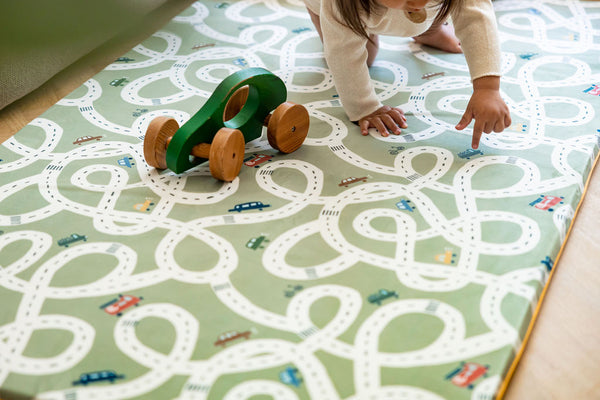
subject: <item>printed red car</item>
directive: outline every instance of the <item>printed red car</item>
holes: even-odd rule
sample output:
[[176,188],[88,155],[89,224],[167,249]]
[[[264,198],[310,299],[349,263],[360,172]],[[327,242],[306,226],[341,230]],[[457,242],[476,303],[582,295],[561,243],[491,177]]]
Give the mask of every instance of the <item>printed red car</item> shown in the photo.
[[250,335],[251,335],[251,331],[237,332],[239,331],[229,331],[231,332],[227,332],[220,335],[217,340],[214,344],[215,346],[219,346],[226,347],[227,343],[235,340],[240,338],[249,339]]
[[479,378],[483,376],[487,376],[487,372],[490,366],[485,366],[477,363],[471,362],[462,362],[459,367],[446,376],[446,379],[449,379],[455,385],[459,387],[465,387],[471,389],[474,387],[473,383]]
[[83,136],[78,138],[72,143],[75,144],[82,145],[80,144],[89,141],[98,140],[98,141],[103,137],[101,136]]
[[259,165],[265,162],[270,161],[273,157],[273,156],[262,154],[257,154],[255,155],[250,157],[245,160],[244,165],[251,167],[259,168],[258,167]]
[[138,306],[138,304],[144,297],[138,297],[131,295],[119,295],[119,299],[114,299],[110,302],[102,306],[105,312],[112,315],[121,316],[123,311],[128,308],[132,306]]
[[348,187],[348,185],[358,182],[366,182],[368,178],[366,177],[358,177],[360,178],[353,177],[349,177],[344,179],[337,185],[340,186]]
[[541,210],[546,210],[550,212],[554,211],[553,206],[558,204],[562,204],[564,197],[561,197],[549,195],[540,195],[540,197],[534,201],[529,204],[529,205]]

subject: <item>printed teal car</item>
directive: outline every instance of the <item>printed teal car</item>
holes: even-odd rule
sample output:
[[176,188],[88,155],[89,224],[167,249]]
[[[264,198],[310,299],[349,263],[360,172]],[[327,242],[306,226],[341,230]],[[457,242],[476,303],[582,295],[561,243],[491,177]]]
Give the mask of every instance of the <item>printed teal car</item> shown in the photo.
[[398,298],[398,294],[394,291],[389,291],[385,289],[380,289],[377,293],[373,294],[368,297],[368,301],[373,304],[381,305],[382,301],[388,298],[393,297]]
[[246,244],[246,247],[253,250],[256,250],[260,248],[264,248],[264,246],[262,246],[263,242],[269,242],[269,240],[263,235],[259,235],[261,236],[251,238]]
[[105,381],[108,381],[113,384],[115,380],[119,379],[123,379],[126,377],[123,375],[118,375],[115,371],[109,370],[105,370],[101,371],[93,372],[81,374],[79,380],[73,382],[72,385],[86,385],[90,383]]
[[251,202],[243,203],[235,205],[233,209],[229,209],[228,211],[231,212],[235,211],[240,212],[248,210],[256,209],[263,210],[263,208],[270,207],[270,205],[268,204],[263,204],[262,202],[258,201],[255,201]]
[[76,234],[74,233],[67,237],[58,240],[58,245],[61,246],[68,247],[69,244],[79,241],[87,241],[87,236],[83,235]]

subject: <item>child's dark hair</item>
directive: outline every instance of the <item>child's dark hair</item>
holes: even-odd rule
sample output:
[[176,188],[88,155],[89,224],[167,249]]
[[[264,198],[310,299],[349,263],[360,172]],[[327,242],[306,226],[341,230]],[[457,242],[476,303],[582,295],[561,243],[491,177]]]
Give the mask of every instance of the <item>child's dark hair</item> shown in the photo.
[[[363,22],[361,18],[361,14],[369,15],[378,11],[382,8],[375,0],[334,0],[343,20],[342,23],[346,25],[357,34],[370,40],[369,36],[366,30]],[[439,12],[436,17],[433,24],[438,24],[443,22],[452,11],[460,7],[461,0],[438,0],[440,4]]]

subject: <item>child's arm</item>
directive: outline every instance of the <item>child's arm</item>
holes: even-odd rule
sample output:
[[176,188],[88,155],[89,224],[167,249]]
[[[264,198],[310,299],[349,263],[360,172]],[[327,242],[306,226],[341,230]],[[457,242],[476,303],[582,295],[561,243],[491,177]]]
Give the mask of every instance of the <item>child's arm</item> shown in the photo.
[[473,130],[472,143],[472,148],[477,150],[482,133],[501,132],[511,124],[510,114],[507,106],[500,96],[499,91],[500,81],[500,77],[496,76],[484,76],[473,81],[473,94],[460,121],[456,126],[456,130],[462,130],[467,127],[472,120],[475,119]]
[[[367,49],[367,39],[356,34],[348,27],[340,22],[342,19],[337,10],[333,0],[320,0],[320,25],[324,47],[324,54],[338,94],[348,118],[352,121],[358,121],[362,129],[366,122],[367,127],[384,125],[383,119],[388,120],[386,110],[376,94],[374,86],[371,80],[367,63],[368,54]],[[390,118],[402,120],[397,113],[393,112]],[[384,129],[386,135],[388,131]]]
[[501,54],[497,28],[496,18],[491,0],[464,0],[460,8],[453,13],[452,17],[456,34],[460,41],[469,69],[473,84],[473,93],[466,110],[456,129],[462,130],[475,118],[475,122],[473,130],[472,147],[477,149],[482,133],[500,132],[511,124],[510,114],[508,108],[500,96],[499,92],[501,69]]

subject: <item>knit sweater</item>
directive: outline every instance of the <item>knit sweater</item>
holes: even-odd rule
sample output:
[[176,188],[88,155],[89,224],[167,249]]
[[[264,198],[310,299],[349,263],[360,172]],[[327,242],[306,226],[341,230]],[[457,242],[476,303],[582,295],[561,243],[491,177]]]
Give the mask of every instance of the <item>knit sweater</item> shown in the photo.
[[[370,114],[382,106],[375,92],[366,62],[367,58],[366,40],[339,21],[343,21],[336,7],[334,0],[303,0],[310,10],[320,16],[325,58],[333,76],[335,85],[344,108],[350,120],[355,121]],[[485,76],[501,76],[501,56],[495,16],[491,0],[464,0],[462,6],[451,15],[456,35],[460,42],[470,73],[472,80]],[[431,25],[440,6],[432,2],[426,6],[427,19],[420,23],[411,22],[403,10],[382,8],[381,12],[373,13],[363,20],[367,33],[392,36],[413,37],[424,33]]]

